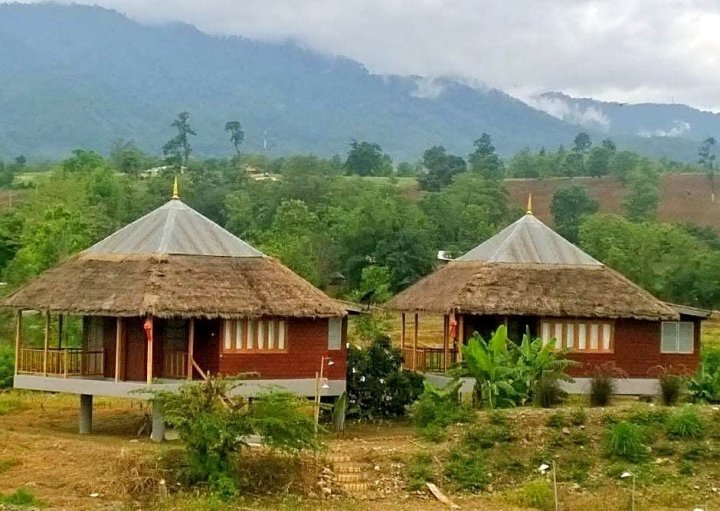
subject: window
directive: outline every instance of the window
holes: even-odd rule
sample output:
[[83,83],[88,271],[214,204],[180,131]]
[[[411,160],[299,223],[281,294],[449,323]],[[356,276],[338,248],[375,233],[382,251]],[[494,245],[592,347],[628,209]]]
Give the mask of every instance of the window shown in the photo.
[[283,320],[225,320],[223,335],[223,351],[227,353],[240,352],[287,352],[287,323]]
[[679,321],[675,322],[663,322],[661,336],[661,353],[671,353],[692,354],[694,350],[694,326],[693,322],[688,322]]
[[337,350],[341,349],[342,343],[342,318],[329,318],[328,323],[328,350]]
[[576,352],[612,353],[614,349],[613,340],[613,324],[609,322],[587,321],[549,321],[542,321],[541,328],[541,337],[545,343],[556,338],[556,349],[569,349]]

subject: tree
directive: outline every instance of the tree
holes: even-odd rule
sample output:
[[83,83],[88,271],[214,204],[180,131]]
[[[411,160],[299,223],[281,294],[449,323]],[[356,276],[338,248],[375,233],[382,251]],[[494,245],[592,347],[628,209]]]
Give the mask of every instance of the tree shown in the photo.
[[655,218],[660,197],[659,194],[659,173],[656,167],[650,161],[643,161],[640,165],[633,169],[628,178],[629,189],[624,200],[623,205],[625,211],[628,218],[634,221],[647,221]]
[[225,131],[230,134],[230,140],[234,147],[238,156],[240,153],[239,147],[242,143],[244,139],[244,132],[239,121],[228,121],[225,125]]
[[551,205],[551,210],[556,228],[557,232],[573,243],[578,243],[579,229],[583,219],[589,215],[594,214],[598,209],[598,203],[589,196],[586,189],[578,185],[567,186],[556,191],[553,197]]
[[422,163],[427,172],[418,178],[419,185],[424,190],[433,191],[437,191],[449,185],[455,175],[466,171],[466,163],[462,158],[454,155],[447,154],[445,148],[441,146],[434,146],[424,152]]
[[702,168],[706,171],[711,184],[711,201],[715,202],[715,163],[716,157],[715,153],[716,139],[713,137],[709,137],[703,141],[698,153],[699,158],[698,162]]
[[390,175],[392,171],[392,161],[389,155],[383,153],[382,149],[378,144],[361,141],[353,140],[350,145],[351,149],[348,153],[344,166],[346,170],[349,174],[356,174],[362,176],[369,176]]
[[592,144],[590,136],[585,132],[581,132],[576,135],[574,140],[574,144],[573,151],[584,155],[590,148]]
[[504,163],[496,153],[490,134],[483,133],[480,138],[474,141],[475,150],[469,156],[468,162],[471,169],[475,172],[479,173],[488,179],[501,180],[504,176]]
[[118,140],[114,142],[110,152],[110,160],[115,168],[119,171],[130,176],[137,177],[143,168],[145,158],[142,152],[138,149],[133,141]]
[[177,130],[177,135],[168,141],[163,147],[163,153],[174,165],[187,166],[192,149],[189,139],[190,135],[195,137],[196,133],[190,125],[189,120],[190,114],[185,111],[180,113],[171,125]]
[[593,147],[589,153],[587,161],[587,170],[591,177],[600,177],[609,174],[615,152],[615,146],[613,142],[608,139],[602,141],[601,145]]

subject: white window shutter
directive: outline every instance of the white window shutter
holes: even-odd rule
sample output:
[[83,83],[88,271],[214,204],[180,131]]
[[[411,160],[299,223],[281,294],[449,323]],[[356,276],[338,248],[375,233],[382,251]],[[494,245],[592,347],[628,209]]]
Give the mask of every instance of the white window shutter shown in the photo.
[[341,349],[342,343],[342,318],[328,318],[328,350],[336,350]]

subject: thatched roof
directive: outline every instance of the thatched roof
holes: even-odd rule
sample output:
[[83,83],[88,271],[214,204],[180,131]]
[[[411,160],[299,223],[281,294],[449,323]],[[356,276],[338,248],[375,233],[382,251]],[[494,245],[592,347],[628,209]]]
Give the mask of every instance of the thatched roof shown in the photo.
[[456,260],[449,263],[394,297],[386,306],[392,309],[408,312],[447,313],[454,312],[483,315],[521,315],[559,317],[660,319],[677,319],[679,315],[676,311],[618,273],[606,267],[555,233],[531,215],[527,215],[497,235]]
[[[90,315],[133,316],[151,314],[161,317],[250,317],[273,316],[296,317],[333,317],[346,315],[346,310],[338,303],[272,258],[264,255],[179,201],[174,200],[63,263],[45,272],[5,299],[1,305],[18,309],[48,310],[61,313]],[[118,236],[124,232],[128,237]]]

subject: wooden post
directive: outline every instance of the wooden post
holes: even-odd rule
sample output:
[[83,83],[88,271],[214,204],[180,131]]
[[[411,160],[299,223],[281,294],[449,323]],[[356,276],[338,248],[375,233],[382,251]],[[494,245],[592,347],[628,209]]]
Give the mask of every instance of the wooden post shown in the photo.
[[458,362],[462,361],[462,347],[464,344],[465,338],[464,315],[459,313],[458,328]]
[[43,364],[43,376],[47,376],[48,364],[48,352],[50,332],[50,313],[48,309],[45,314],[45,320],[44,341]]
[[63,333],[64,315],[60,314],[58,317],[58,348],[62,348],[63,337]]
[[444,358],[443,369],[446,373],[448,368],[449,346],[449,335],[448,331],[449,321],[449,317],[446,313],[444,316],[443,339]]
[[18,310],[16,314],[16,322],[15,345],[15,375],[17,375],[19,371],[20,351],[21,344],[22,326],[22,310]]
[[413,358],[412,369],[416,371],[417,365],[417,353],[418,341],[419,321],[419,317],[418,313],[415,313],[414,318],[414,330],[413,353]]
[[121,364],[122,324],[122,320],[119,316],[116,319],[116,328],[115,351],[115,382],[119,382],[121,373]]
[[[58,354],[62,356],[63,364],[64,367],[63,372],[64,378],[68,378],[68,350],[65,350]],[[81,362],[82,364],[82,360],[81,358]]]
[[153,372],[153,347],[154,339],[153,341],[154,328],[153,319],[150,315],[146,321],[147,353],[147,366],[146,368],[147,384],[152,384]]
[[406,321],[405,314],[404,311],[401,315],[401,334],[400,343],[401,351],[403,358],[403,363],[401,366],[405,365],[404,355],[405,357],[405,348],[406,326]]
[[190,318],[189,323],[188,348],[187,358],[188,356],[187,365],[187,376],[188,380],[192,380],[193,374],[193,365],[194,343],[195,327],[194,318]]

